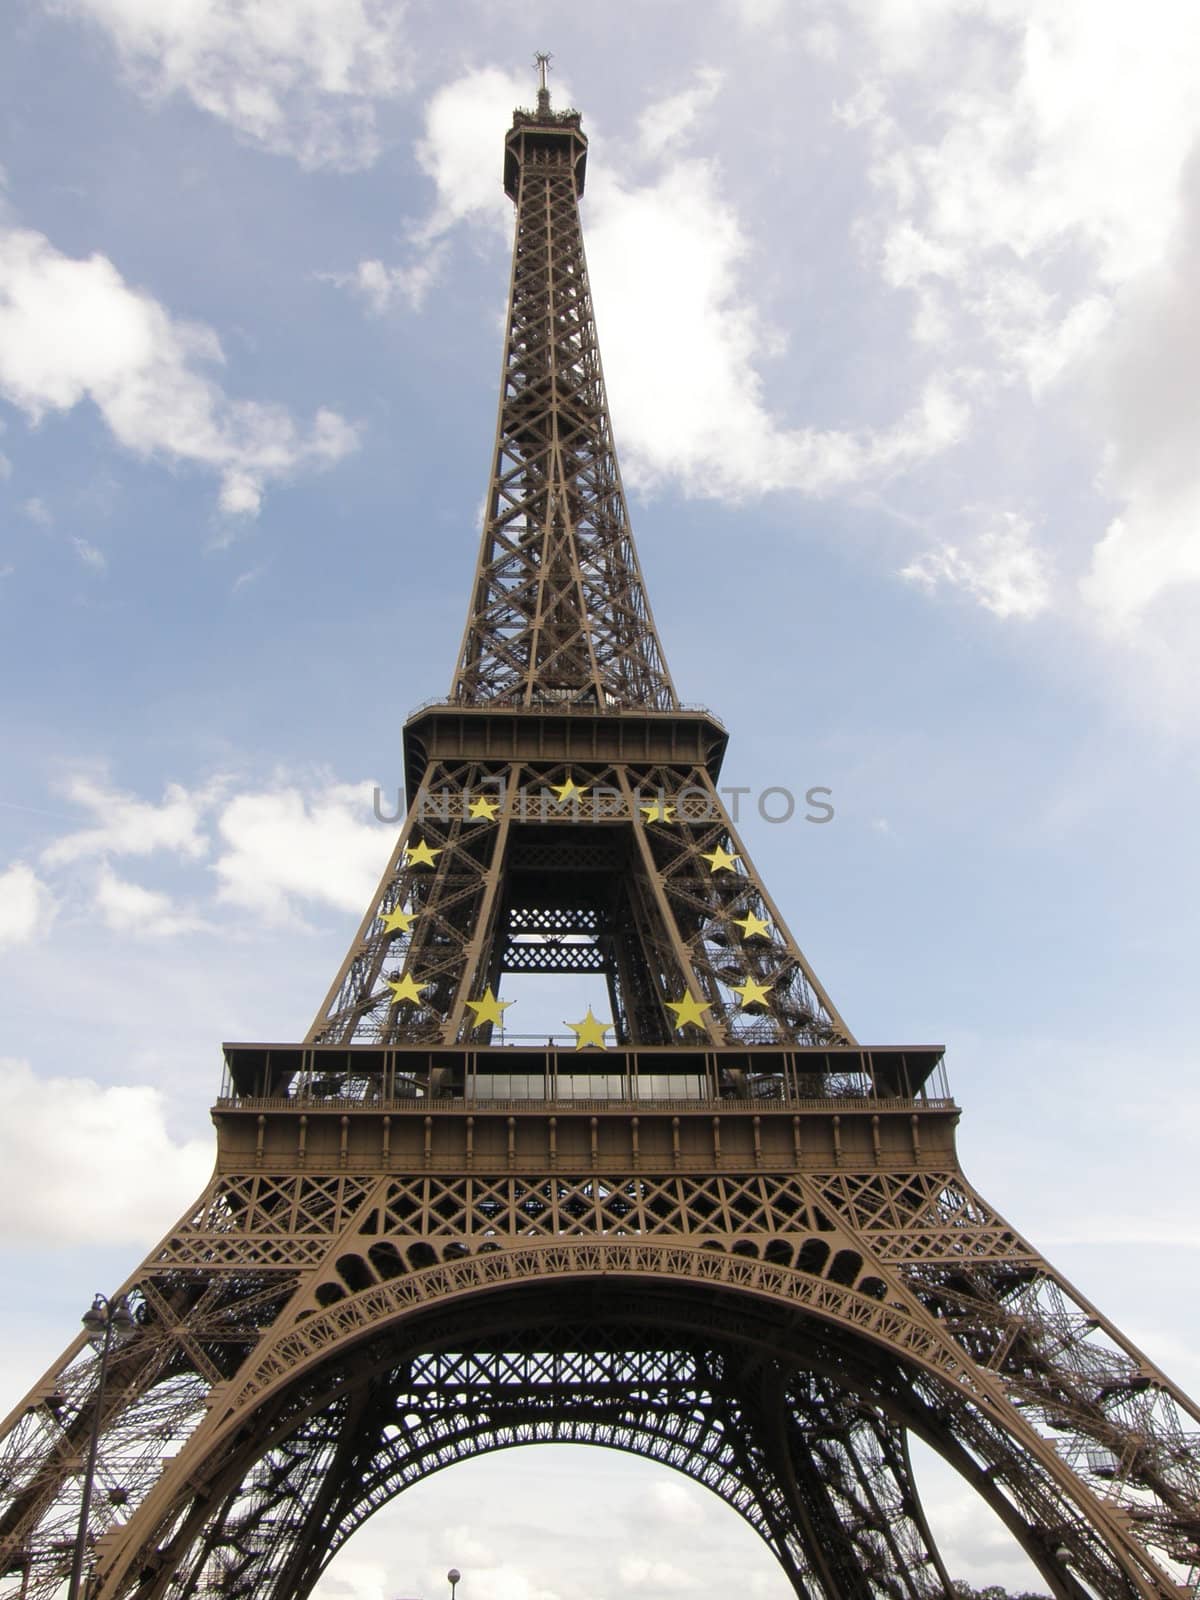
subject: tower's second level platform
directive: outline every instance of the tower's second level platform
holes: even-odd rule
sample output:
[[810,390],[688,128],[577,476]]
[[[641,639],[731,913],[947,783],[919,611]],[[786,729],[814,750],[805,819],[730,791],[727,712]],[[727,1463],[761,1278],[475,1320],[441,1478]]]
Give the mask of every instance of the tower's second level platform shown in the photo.
[[434,701],[415,709],[404,728],[405,780],[409,796],[416,794],[428,763],[433,757],[491,761],[563,761],[584,764],[602,762],[653,765],[666,764],[705,769],[714,782],[719,775],[729,737],[723,725],[708,709],[695,707],[661,710],[579,704],[566,699],[537,705],[474,704]]

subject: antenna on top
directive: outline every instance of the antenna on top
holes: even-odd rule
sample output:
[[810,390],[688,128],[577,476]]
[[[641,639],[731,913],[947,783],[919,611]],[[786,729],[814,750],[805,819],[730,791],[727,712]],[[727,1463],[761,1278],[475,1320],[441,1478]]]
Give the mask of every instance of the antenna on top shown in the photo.
[[535,65],[539,72],[539,84],[537,102],[537,110],[539,115],[544,115],[550,113],[550,95],[547,79],[549,64],[552,59],[552,54],[548,52],[537,52],[534,57]]

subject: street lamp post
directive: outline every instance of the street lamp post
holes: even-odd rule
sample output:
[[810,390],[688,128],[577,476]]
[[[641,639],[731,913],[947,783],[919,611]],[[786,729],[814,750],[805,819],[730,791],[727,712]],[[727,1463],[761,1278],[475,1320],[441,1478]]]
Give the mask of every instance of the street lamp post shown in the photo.
[[451,1568],[447,1574],[447,1579],[450,1585],[451,1596],[451,1600],[455,1600],[455,1592],[457,1584],[461,1581],[461,1573],[455,1568]]
[[136,1325],[123,1301],[113,1302],[103,1294],[97,1293],[90,1308],[83,1316],[82,1321],[94,1343],[101,1336],[99,1372],[94,1402],[88,1454],[82,1488],[80,1512],[67,1600],[79,1600],[88,1532],[88,1527],[108,1362],[114,1333],[124,1334]]

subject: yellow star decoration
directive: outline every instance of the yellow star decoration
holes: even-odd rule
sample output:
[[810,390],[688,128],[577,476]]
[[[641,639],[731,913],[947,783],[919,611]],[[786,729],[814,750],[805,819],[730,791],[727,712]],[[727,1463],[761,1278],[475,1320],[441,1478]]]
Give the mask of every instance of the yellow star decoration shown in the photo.
[[470,819],[492,821],[496,820],[499,807],[499,801],[481,796],[470,802],[468,812]]
[[584,788],[576,785],[569,773],[564,784],[550,787],[557,797],[560,805],[581,796],[586,792]]
[[760,1005],[765,1007],[769,1006],[769,993],[767,987],[750,978],[743,986],[732,986],[733,992],[741,996],[741,1005],[743,1009],[753,1005]]
[[503,1011],[515,1002],[500,1002],[489,985],[480,999],[467,1001],[466,1005],[475,1013],[472,1029],[489,1024],[503,1024]]
[[682,1030],[685,1026],[691,1024],[701,1028],[705,1026],[703,1013],[710,1008],[708,1003],[697,1000],[689,994],[685,994],[679,1002],[667,1002],[668,1009],[674,1012],[676,1017],[675,1024],[676,1031]]
[[434,867],[436,856],[442,853],[441,848],[432,848],[423,841],[407,848],[405,858],[405,864],[409,866],[420,865]]
[[716,850],[710,853],[703,853],[703,858],[711,863],[710,872],[714,874],[722,870],[734,870],[734,863],[740,859],[738,855],[729,853],[722,847],[718,846]]
[[388,933],[400,932],[407,933],[417,914],[405,911],[398,906],[387,912],[381,912],[380,915],[384,931]]
[[386,980],[388,988],[392,991],[392,1004],[397,1004],[403,1001],[419,1002],[422,990],[428,985],[418,984],[411,973],[406,973],[400,980]]
[[670,823],[676,820],[676,807],[670,803],[655,802],[642,805],[638,808],[643,812],[647,825],[656,822]]
[[748,939],[755,936],[769,937],[769,923],[760,917],[749,911],[744,919],[732,919],[733,923],[744,930],[744,937]]
[[588,1046],[597,1046],[602,1049],[608,1049],[605,1037],[605,1031],[611,1024],[596,1020],[590,1005],[584,1019],[577,1023],[565,1022],[566,1026],[576,1035],[576,1050],[582,1049]]

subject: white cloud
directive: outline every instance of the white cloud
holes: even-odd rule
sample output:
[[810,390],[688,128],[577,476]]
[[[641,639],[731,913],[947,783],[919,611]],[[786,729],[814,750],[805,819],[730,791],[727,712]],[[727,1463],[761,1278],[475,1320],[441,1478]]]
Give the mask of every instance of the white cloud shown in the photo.
[[203,790],[193,794],[177,783],[167,785],[162,801],[156,805],[111,788],[89,776],[76,775],[65,782],[61,791],[67,800],[96,819],[93,825],[67,834],[45,849],[41,859],[47,866],[61,866],[91,857],[145,855],[161,850],[191,859],[204,857],[210,845],[200,826],[202,817],[225,786],[220,778]]
[[255,476],[250,473],[239,470],[230,470],[225,475],[222,482],[220,497],[220,509],[229,516],[256,515],[261,506],[261,488]]
[[[784,1572],[745,1520],[709,1490],[658,1464],[624,1452],[576,1446],[540,1445],[533,1449],[505,1450],[423,1479],[372,1518],[322,1577],[313,1593],[323,1600],[390,1600],[394,1597],[446,1594],[445,1572],[453,1563],[463,1574],[459,1593],[505,1600],[560,1600],[578,1594],[653,1600],[665,1593],[744,1596],[748,1600],[780,1600],[793,1595]],[[587,1503],[593,1524],[607,1533],[597,1540],[581,1537],[577,1508]],[[662,1507],[673,1506],[679,1513],[664,1525]]]
[[378,259],[362,260],[353,273],[323,275],[326,279],[342,287],[348,287],[360,297],[374,314],[383,315],[398,302],[404,302],[411,311],[420,311],[428,292],[440,272],[445,253],[440,244],[420,245],[418,255],[409,266],[388,266]]
[[267,572],[267,564],[260,564],[237,574],[231,586],[231,594],[237,594],[253,584]]
[[1116,630],[1129,630],[1157,597],[1177,585],[1200,583],[1200,483],[1179,497],[1161,496],[1139,489],[1130,494],[1123,514],[1113,519],[1095,548],[1091,565],[1080,586],[1084,600],[1095,608],[1105,625]]
[[49,890],[28,864],[18,861],[9,866],[0,876],[0,947],[28,942],[50,921],[54,913]]
[[59,6],[98,24],[108,32],[141,89],[150,99],[177,92],[269,150],[294,156],[305,166],[361,167],[372,163],[379,150],[373,101],[401,93],[408,85],[408,52],[404,39],[404,9],[399,0],[257,0],[253,5],[227,0],[58,0]]
[[174,319],[159,302],[126,284],[113,264],[101,254],[77,260],[58,252],[44,236],[28,229],[0,230],[0,392],[36,422],[52,411],[65,411],[90,398],[119,444],[141,457],[157,456],[207,467],[222,475],[221,506],[229,514],[255,514],[267,481],[288,477],[303,467],[328,465],[344,457],[357,443],[354,428],[335,412],[320,409],[306,433],[283,407],[232,398],[198,368],[224,360],[216,334],[205,326]]
[[[512,207],[498,180],[502,155],[501,136],[511,123],[513,107],[528,106],[532,100],[529,76],[486,67],[464,74],[432,95],[426,111],[424,133],[416,151],[419,164],[437,188],[434,212],[420,232],[425,239],[433,239],[461,220],[489,221],[507,232],[511,223]],[[558,104],[565,103],[566,91],[560,86],[554,97]]]
[[1052,590],[1046,557],[1032,542],[1032,531],[1028,520],[1010,513],[1002,516],[994,525],[973,536],[968,544],[944,542],[924,553],[902,570],[900,575],[932,591],[943,583],[963,590],[999,618],[1030,618],[1045,610],[1050,603]]
[[1109,442],[1103,482],[1123,505],[1096,546],[1081,592],[1109,626],[1129,628],[1167,591],[1200,580],[1200,434],[1196,420],[1196,373],[1200,364],[1200,316],[1194,288],[1200,268],[1200,152],[1188,168],[1182,214],[1170,254],[1160,268],[1132,285],[1122,296],[1120,322],[1110,346],[1096,366],[1096,410]]
[[144,937],[154,937],[174,935],[194,929],[200,925],[195,918],[178,910],[169,895],[118,877],[108,865],[104,863],[97,878],[93,904],[106,926],[118,933],[129,933]]
[[[1188,10],[1169,0],[1150,0],[1133,30],[1121,8],[1071,0],[943,0],[915,9],[903,0],[855,0],[852,9],[871,66],[839,117],[867,135],[881,208],[861,229],[886,284],[914,294],[914,337],[926,349],[953,349],[995,390],[1019,381],[1038,402],[1056,381],[1076,381],[1074,419],[1090,429],[1105,462],[1101,486],[1115,504],[1079,591],[1094,620],[1132,636],[1157,598],[1200,577],[1200,451],[1196,447],[1194,381],[1200,338],[1193,285],[1200,262],[1200,105],[1195,95],[1200,39]],[[921,558],[914,572],[958,582],[995,610],[988,581],[976,582],[954,549],[944,560]],[[1186,645],[1187,626],[1176,628],[1175,645]],[[1028,615],[1020,602],[1006,614]]]
[[726,9],[730,11],[741,25],[756,30],[770,27],[774,28],[783,12],[785,0],[725,0]]
[[391,833],[373,818],[371,785],[330,783],[309,796],[294,787],[238,795],[223,808],[217,828],[224,848],[214,867],[220,881],[218,900],[251,909],[271,921],[282,921],[294,915],[292,899],[313,901],[347,911],[363,911],[384,868],[392,841]]
[[745,288],[742,269],[750,247],[736,214],[721,193],[715,167],[704,160],[675,161],[656,182],[630,189],[602,168],[593,182],[587,246],[615,425],[630,478],[650,484],[673,478],[692,494],[734,498],[785,488],[819,495],[907,469],[952,446],[965,432],[969,412],[950,372],[936,372],[925,380],[916,402],[898,420],[882,428],[788,427],[771,411],[756,361],[771,347],[768,332]]
[[656,1516],[666,1522],[681,1525],[693,1525],[702,1520],[704,1508],[684,1477],[664,1476],[653,1483],[650,1496]]
[[670,1561],[642,1556],[624,1556],[618,1561],[617,1572],[623,1588],[639,1589],[643,1587],[654,1593],[688,1591],[691,1587],[691,1575],[683,1568]]
[[107,567],[107,559],[104,552],[84,538],[76,536],[72,540],[73,546],[79,558],[84,565],[95,571],[104,571]]
[[697,121],[716,99],[724,80],[724,73],[715,67],[703,67],[697,73],[693,85],[684,91],[649,105],[640,117],[638,125],[638,141],[643,154],[654,159],[673,152],[688,140]]
[[52,516],[45,504],[39,497],[31,497],[22,502],[20,509],[27,518],[36,525],[44,527],[50,525],[53,520]]
[[[373,784],[276,780],[272,786],[236,792],[229,776],[219,775],[192,789],[169,783],[160,802],[150,802],[85,774],[71,777],[60,789],[68,802],[91,817],[90,824],[67,833],[43,849],[41,861],[46,868],[67,868],[88,860],[97,862],[91,905],[105,924],[116,932],[158,937],[213,926],[202,914],[181,907],[173,892],[155,884],[138,884],[116,874],[113,859],[159,855],[168,858],[172,871],[216,857],[190,885],[190,900],[198,906],[209,899],[215,881],[216,905],[244,910],[273,923],[296,918],[296,901],[362,911],[377,883],[393,840],[392,831],[374,819]],[[26,906],[30,890],[24,877],[14,878],[15,906]],[[14,927],[24,926],[29,912],[14,913]]]
[[210,1137],[176,1143],[166,1128],[162,1093],[151,1087],[102,1086],[86,1078],[46,1077],[21,1060],[0,1059],[0,1086],[7,1114],[0,1121],[0,1167],[6,1178],[0,1189],[0,1232],[30,1245],[151,1243],[203,1188],[213,1165]]

